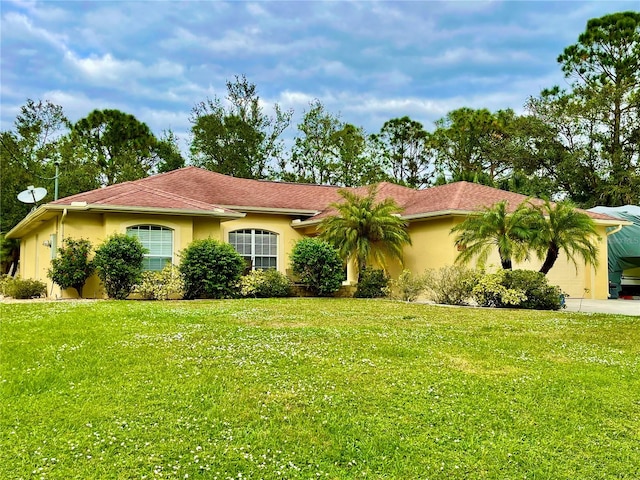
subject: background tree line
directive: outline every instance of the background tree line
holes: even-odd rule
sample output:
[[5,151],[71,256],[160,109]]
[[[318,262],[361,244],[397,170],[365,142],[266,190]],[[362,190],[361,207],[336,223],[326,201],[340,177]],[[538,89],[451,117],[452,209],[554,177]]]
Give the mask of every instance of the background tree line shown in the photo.
[[145,124],[129,114],[116,110],[95,110],[74,124],[67,119],[61,106],[45,101],[27,100],[14,121],[14,129],[0,132],[0,232],[8,231],[29,212],[30,206],[19,203],[15,196],[28,185],[48,186],[51,194],[56,161],[60,168],[60,197],[177,168],[190,164],[237,177],[354,186],[387,181],[418,188],[460,180],[472,181],[543,198],[568,198],[583,207],[640,203],[640,12],[622,12],[590,20],[576,43],[567,47],[557,59],[571,86],[564,91],[555,85],[528,99],[523,115],[510,109],[493,111],[460,107],[437,121],[431,131],[407,116],[387,120],[376,133],[369,133],[328,111],[319,99],[311,102],[304,113],[291,142],[285,144],[283,133],[291,127],[292,111],[274,105],[274,115],[268,115],[262,107],[256,86],[241,75],[227,82],[227,98],[208,98],[192,107],[188,160],[183,156],[175,135],[168,130],[158,139]]

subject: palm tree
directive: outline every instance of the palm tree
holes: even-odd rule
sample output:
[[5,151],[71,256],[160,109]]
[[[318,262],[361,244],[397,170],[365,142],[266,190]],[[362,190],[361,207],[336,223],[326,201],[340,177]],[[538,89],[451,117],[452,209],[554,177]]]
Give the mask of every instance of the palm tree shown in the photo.
[[519,205],[513,213],[508,213],[508,201],[501,201],[476,213],[472,214],[461,223],[453,228],[450,232],[457,233],[455,244],[460,252],[455,262],[468,263],[476,256],[481,265],[485,263],[492,250],[497,247],[503,269],[512,269],[512,258],[518,261],[529,258],[529,241],[532,236],[530,226],[532,222],[532,210],[524,203]]
[[534,207],[539,217],[534,229],[535,235],[531,243],[541,260],[544,256],[544,261],[539,271],[546,275],[555,263],[561,250],[565,253],[567,257],[577,267],[576,254],[586,262],[597,267],[598,261],[597,256],[598,252],[597,243],[599,239],[594,222],[586,213],[578,211],[573,204],[568,201],[564,201],[553,204],[546,200],[542,205]]
[[356,259],[359,273],[363,271],[369,261],[373,261],[384,267],[388,256],[394,257],[402,262],[403,245],[411,245],[411,240],[407,230],[407,222],[402,219],[399,214],[402,210],[393,199],[389,198],[376,202],[377,186],[370,186],[366,195],[360,196],[353,192],[345,189],[338,191],[345,201],[330,204],[338,211],[336,215],[326,217],[319,226],[320,237],[332,244],[338,251],[341,257],[348,261],[352,259]]

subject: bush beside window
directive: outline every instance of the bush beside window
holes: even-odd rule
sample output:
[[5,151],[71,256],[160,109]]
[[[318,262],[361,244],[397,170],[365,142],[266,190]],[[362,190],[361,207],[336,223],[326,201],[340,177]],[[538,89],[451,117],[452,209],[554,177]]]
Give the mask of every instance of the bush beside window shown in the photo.
[[283,297],[287,297],[291,295],[291,282],[286,276],[276,270],[255,270],[242,277],[240,284],[241,294],[244,297],[266,298]]
[[344,276],[344,265],[338,254],[337,250],[325,241],[315,238],[304,238],[296,243],[290,257],[293,273],[306,288],[315,295],[322,296],[332,296],[340,289]]
[[117,299],[126,299],[136,284],[140,283],[145,249],[138,239],[124,234],[114,234],[101,244],[96,251],[94,262],[98,276],[102,282],[109,297]]
[[167,265],[160,271],[146,271],[142,273],[140,284],[135,287],[134,292],[149,300],[167,300],[171,298],[181,298],[183,295],[184,285],[181,274],[176,266],[172,265]]
[[179,269],[184,281],[184,295],[186,299],[205,298],[229,298],[235,296],[238,292],[238,284],[245,267],[245,262],[233,246],[227,243],[222,243],[212,239],[194,240],[181,254],[181,261]]

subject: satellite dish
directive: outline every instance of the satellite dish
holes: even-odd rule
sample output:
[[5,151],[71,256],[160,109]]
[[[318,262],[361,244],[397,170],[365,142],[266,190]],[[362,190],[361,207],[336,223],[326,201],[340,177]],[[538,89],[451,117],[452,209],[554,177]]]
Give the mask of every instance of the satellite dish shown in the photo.
[[30,204],[34,204],[40,201],[46,196],[47,192],[46,188],[39,187],[35,187],[32,185],[27,187],[27,189],[19,193],[17,197],[19,201]]

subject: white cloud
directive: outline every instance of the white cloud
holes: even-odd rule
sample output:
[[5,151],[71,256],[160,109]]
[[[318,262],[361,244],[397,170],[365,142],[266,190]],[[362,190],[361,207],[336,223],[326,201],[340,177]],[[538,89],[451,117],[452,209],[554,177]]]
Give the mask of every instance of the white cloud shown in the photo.
[[145,65],[136,60],[120,60],[115,58],[109,53],[99,56],[93,55],[86,58],[81,58],[69,50],[64,57],[72,68],[81,73],[85,78],[98,84],[115,83],[119,82],[124,83],[128,83],[136,79],[147,79],[170,78],[178,77],[182,75],[184,71],[184,66],[164,60],[162,60],[150,65]]
[[474,63],[477,64],[494,64],[512,62],[532,62],[537,60],[525,51],[509,50],[500,50],[492,51],[482,48],[471,48],[462,46],[445,50],[443,53],[436,56],[426,56],[421,59],[426,65],[448,65]]
[[246,9],[252,16],[261,17],[269,17],[270,15],[260,4],[252,2],[246,4]]
[[[66,50],[67,37],[64,35],[53,33],[43,28],[36,27],[30,18],[21,13],[9,12],[2,16],[2,24],[3,37],[8,34],[13,39],[18,39],[23,43],[30,43],[31,40],[43,41],[49,45],[59,50]],[[5,52],[3,50],[3,57]]]

